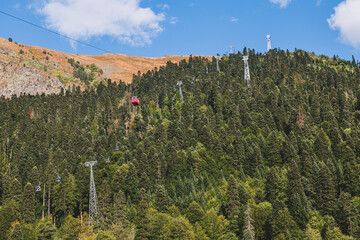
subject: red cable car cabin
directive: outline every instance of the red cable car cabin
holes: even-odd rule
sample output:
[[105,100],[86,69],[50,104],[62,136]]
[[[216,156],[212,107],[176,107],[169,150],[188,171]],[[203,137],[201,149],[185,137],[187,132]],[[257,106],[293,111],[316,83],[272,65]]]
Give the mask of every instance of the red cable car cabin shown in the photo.
[[138,97],[134,96],[131,98],[131,103],[135,106],[139,106],[140,105]]

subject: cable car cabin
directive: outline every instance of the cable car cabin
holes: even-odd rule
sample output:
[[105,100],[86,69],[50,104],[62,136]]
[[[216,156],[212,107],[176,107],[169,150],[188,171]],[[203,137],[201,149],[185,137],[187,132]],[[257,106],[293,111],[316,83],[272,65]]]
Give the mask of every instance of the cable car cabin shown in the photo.
[[134,96],[131,98],[131,103],[135,106],[139,106],[140,105],[138,97]]

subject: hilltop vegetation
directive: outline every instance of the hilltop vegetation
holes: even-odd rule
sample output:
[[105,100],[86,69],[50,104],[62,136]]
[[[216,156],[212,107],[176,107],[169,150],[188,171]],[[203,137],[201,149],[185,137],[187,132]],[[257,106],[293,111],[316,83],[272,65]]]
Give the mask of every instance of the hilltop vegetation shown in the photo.
[[[219,74],[216,70],[216,60],[208,61],[198,57],[192,57],[177,64],[168,62],[166,66],[133,76],[133,84],[107,82],[83,91],[75,87],[63,91],[59,94],[14,97],[10,99],[0,98],[0,193],[1,197],[0,218],[0,239],[228,239],[360,239],[360,188],[359,183],[360,171],[360,72],[356,62],[320,56],[300,50],[293,52],[272,50],[266,56],[244,48],[244,52],[221,57]],[[88,225],[89,169],[83,164],[87,161],[98,161],[94,174],[98,196],[99,217],[92,230]],[[251,77],[249,86],[244,82],[243,54],[248,55]],[[137,95],[140,100],[140,107],[130,106],[130,95]],[[179,89],[176,82],[183,81],[182,89],[184,101],[180,100]],[[35,193],[35,187],[40,184],[42,190]],[[46,201],[43,208],[43,193]],[[46,216],[42,221],[42,210]]]
[[66,53],[40,47],[24,45],[15,42],[10,38],[6,40],[0,37],[0,95],[7,97],[14,95],[29,94],[33,95],[45,93],[46,94],[59,93],[61,88],[66,88],[73,85],[80,86],[82,90],[90,85],[96,88],[101,81],[106,81],[111,78],[113,82],[122,81],[129,84],[132,80],[132,75],[138,72],[139,70],[145,72],[152,68],[166,65],[166,61],[178,62],[189,57],[187,56],[168,56],[152,58],[146,57],[129,56],[122,54],[82,55]]

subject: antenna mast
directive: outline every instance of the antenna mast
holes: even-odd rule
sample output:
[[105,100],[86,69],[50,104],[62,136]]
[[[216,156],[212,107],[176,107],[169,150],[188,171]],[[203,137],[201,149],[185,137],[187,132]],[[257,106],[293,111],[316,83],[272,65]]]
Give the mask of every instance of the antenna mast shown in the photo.
[[270,40],[271,36],[269,35],[266,36],[267,40],[267,51],[269,52],[271,49],[271,44]]
[[90,185],[89,204],[89,216],[90,220],[89,221],[89,225],[92,225],[96,219],[96,218],[98,214],[97,202],[97,197],[95,183],[93,173],[93,168],[91,168],[97,164],[97,161],[89,161],[91,162],[86,162],[85,165],[86,167],[90,167]]
[[248,62],[248,56],[243,56],[244,66],[244,78],[246,82],[247,86],[249,86],[250,82],[250,74]]
[[182,81],[178,81],[177,84],[179,87],[179,93],[181,101],[183,102],[183,97],[181,85],[183,84]]

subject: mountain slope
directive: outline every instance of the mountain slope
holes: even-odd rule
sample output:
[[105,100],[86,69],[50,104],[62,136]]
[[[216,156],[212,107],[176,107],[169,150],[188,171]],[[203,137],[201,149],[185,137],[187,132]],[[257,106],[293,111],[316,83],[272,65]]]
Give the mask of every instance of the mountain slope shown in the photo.
[[[69,235],[100,239],[147,239],[245,239],[290,239],[360,239],[360,70],[356,63],[298,50],[294,52],[271,50],[265,55],[244,48],[244,52],[221,57],[218,71],[216,60],[204,63],[204,58],[192,57],[177,64],[167,63],[166,67],[135,76],[131,84],[107,82],[98,84],[96,91],[80,91],[72,89],[64,94],[44,96],[22,96],[9,99],[0,98],[0,240],[7,240],[7,234],[22,230],[24,236],[41,237],[46,231],[51,239],[75,239]],[[98,200],[98,215],[92,215],[97,220],[93,231],[86,229],[89,209],[89,170],[84,163],[89,161],[98,161],[93,170]],[[250,84],[245,83],[243,55],[249,56]],[[139,97],[141,106],[132,106],[130,96],[135,93]],[[41,208],[51,216],[42,220]],[[182,80],[182,99],[177,83]],[[46,205],[42,207],[44,192]]]
[[74,77],[75,68],[69,63],[69,59],[74,59],[75,64],[77,62],[84,67],[84,72],[91,73],[87,66],[94,63],[101,71],[95,72],[94,76],[88,84],[97,84],[105,78],[109,78],[116,82],[123,81],[127,83],[131,83],[133,74],[137,74],[138,71],[145,72],[154,68],[165,65],[169,61],[178,62],[190,56],[176,56],[174,55],[154,58],[146,57],[129,56],[122,54],[84,55],[70,54],[35,46],[29,46],[16,43],[0,38],[0,94],[8,97],[14,94],[18,95],[22,93],[36,94],[37,93],[45,93],[47,94],[59,92],[61,88],[70,85],[80,85],[83,89],[86,84],[81,80]]

